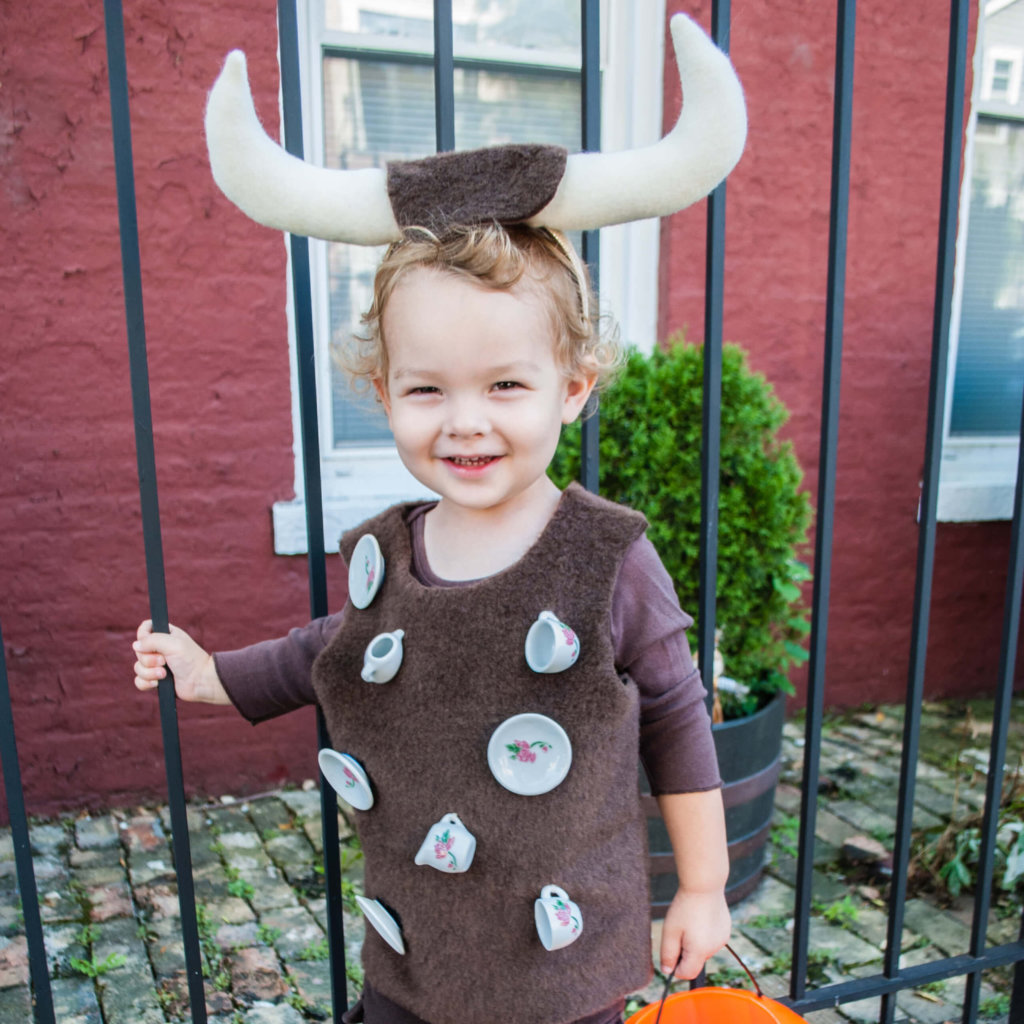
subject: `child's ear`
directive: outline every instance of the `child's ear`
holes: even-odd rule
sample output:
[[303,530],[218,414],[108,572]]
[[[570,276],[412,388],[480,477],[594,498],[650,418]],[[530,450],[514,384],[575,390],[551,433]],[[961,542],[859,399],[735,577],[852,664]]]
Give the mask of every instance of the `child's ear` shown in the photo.
[[391,407],[390,398],[385,380],[381,378],[374,378],[372,383],[378,397],[384,408],[386,414],[390,419],[391,411]]
[[574,422],[579,416],[583,410],[596,382],[596,374],[574,376],[568,379],[563,408],[562,423],[567,424]]

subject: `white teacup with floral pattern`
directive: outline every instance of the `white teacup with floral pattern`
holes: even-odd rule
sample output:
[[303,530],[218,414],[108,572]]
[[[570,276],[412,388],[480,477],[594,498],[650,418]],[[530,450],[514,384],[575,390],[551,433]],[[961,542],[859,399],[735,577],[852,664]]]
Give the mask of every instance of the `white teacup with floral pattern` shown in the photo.
[[546,674],[562,672],[574,664],[578,658],[580,651],[580,642],[574,631],[562,622],[550,611],[542,611],[528,632],[525,644],[525,654],[528,665],[534,672]]
[[542,889],[540,898],[535,901],[535,921],[539,937],[546,950],[553,951],[563,948],[576,940],[582,931],[582,916],[578,905],[570,900],[565,890],[555,885],[547,885]]
[[476,838],[464,825],[457,814],[449,813],[431,827],[415,858],[416,865],[428,865],[446,873],[464,873],[472,863],[476,847]]

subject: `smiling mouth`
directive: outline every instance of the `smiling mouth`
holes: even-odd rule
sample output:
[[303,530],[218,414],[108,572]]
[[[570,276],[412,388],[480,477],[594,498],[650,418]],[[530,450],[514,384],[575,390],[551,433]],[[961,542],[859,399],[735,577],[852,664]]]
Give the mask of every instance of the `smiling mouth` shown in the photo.
[[487,455],[471,457],[451,456],[445,458],[445,461],[449,462],[457,466],[471,468],[478,468],[489,464],[497,460],[500,456]]

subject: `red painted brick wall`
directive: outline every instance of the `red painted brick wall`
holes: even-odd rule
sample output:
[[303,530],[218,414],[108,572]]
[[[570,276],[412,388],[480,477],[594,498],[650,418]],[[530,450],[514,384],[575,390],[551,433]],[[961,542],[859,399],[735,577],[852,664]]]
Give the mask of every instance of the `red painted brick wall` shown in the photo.
[[[0,287],[4,309],[4,357],[0,365],[0,445],[5,469],[0,487],[0,611],[29,811],[107,804],[162,792],[163,764],[156,700],[131,686],[129,641],[148,608],[134,454],[102,4],[97,0],[69,7],[51,3],[4,5],[0,30],[2,233]],[[227,50],[238,45],[248,52],[257,105],[271,134],[277,131],[276,17],[274,3],[128,0],[125,23],[144,294],[170,617],[211,647],[235,646],[280,632],[308,617],[305,560],[273,557],[269,505],[294,493],[286,312],[285,254],[282,236],[249,223],[219,194],[209,174],[201,126],[206,93]],[[228,709],[180,706],[183,754],[189,789],[198,792],[250,791],[315,772],[315,733],[311,711],[255,732]]]
[[[29,811],[115,804],[162,794],[163,764],[156,699],[131,687],[129,644],[147,603],[132,429],[102,7],[98,0],[65,6],[51,2],[0,7],[0,242],[0,292],[5,326],[0,374],[0,614]],[[200,128],[205,95],[228,48],[246,49],[258,109],[272,135],[277,131],[276,23],[273,3],[127,0],[126,39],[156,449],[171,618],[211,648],[236,646],[285,631],[308,616],[305,559],[273,557],[270,505],[293,494],[283,237],[250,224],[220,196],[209,176]],[[860,5],[850,275],[830,648],[831,702],[897,698],[904,687],[916,538],[914,523],[927,381],[944,84],[945,24],[925,18],[925,0],[900,7],[873,0]],[[734,4],[733,52],[751,100],[751,143],[730,187],[725,336],[747,343],[794,413],[790,429],[814,487],[824,312],[833,30],[827,6],[803,0],[795,5]],[[929,689],[938,694],[987,685],[998,642],[1007,528],[1000,525],[942,528]],[[186,782],[191,793],[249,792],[315,772],[315,738],[311,711],[253,730],[227,709],[179,707]],[[673,217],[663,236],[663,328],[700,330],[703,211]],[[679,105],[670,84],[667,115]]]
[[[837,706],[903,698],[907,682],[918,535],[916,516],[923,469],[935,284],[949,23],[947,10],[922,2],[895,5],[879,0],[858,3],[845,322],[826,699]],[[767,375],[792,414],[786,433],[794,441],[811,495],[816,497],[825,322],[836,25],[834,5],[799,0],[788,4],[733,4],[731,53],[748,95],[750,131],[746,152],[728,184],[724,338],[748,347],[753,366]],[[992,692],[998,664],[1009,533],[1008,523],[939,525],[926,689],[934,697]],[[684,327],[692,339],[702,336],[705,210],[701,206],[663,221],[661,337]],[[665,121],[671,125],[680,107],[678,80],[666,77]],[[669,1],[669,13],[683,9],[710,25],[710,4]]]

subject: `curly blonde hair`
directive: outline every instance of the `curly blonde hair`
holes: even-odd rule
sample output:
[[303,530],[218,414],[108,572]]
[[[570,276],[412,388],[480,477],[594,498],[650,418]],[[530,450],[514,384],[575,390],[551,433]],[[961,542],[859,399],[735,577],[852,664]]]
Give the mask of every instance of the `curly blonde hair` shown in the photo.
[[495,290],[510,290],[522,282],[535,289],[547,306],[555,338],[555,358],[567,377],[597,377],[596,388],[608,383],[622,363],[623,355],[615,329],[601,333],[587,270],[567,239],[548,230],[516,226],[506,227],[494,224],[450,228],[441,238],[422,228],[408,229],[403,239],[390,245],[375,275],[373,302],[361,319],[367,331],[336,351],[337,359],[360,390],[387,379],[388,360],[383,318],[388,301],[402,278],[417,267],[439,270]]

